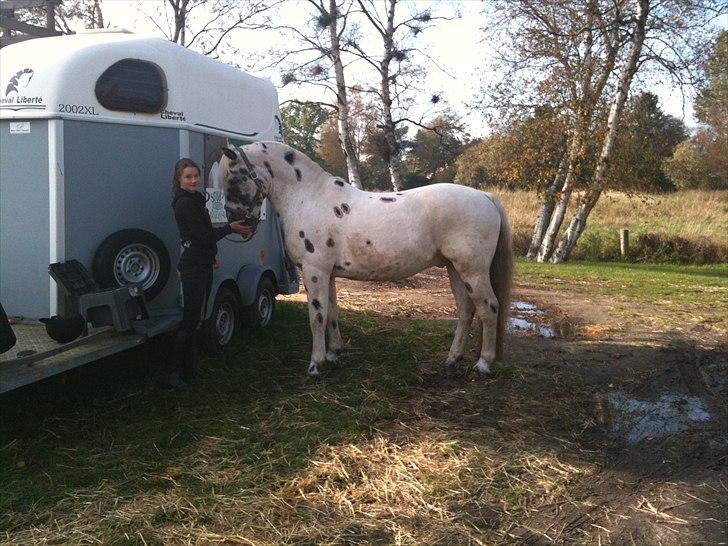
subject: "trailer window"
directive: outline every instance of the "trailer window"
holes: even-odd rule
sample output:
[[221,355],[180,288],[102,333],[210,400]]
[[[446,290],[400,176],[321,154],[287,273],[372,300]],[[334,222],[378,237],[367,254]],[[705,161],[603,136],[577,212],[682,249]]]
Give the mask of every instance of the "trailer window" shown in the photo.
[[110,110],[149,113],[158,113],[163,109],[166,103],[166,95],[167,91],[165,78],[161,69],[153,63],[136,59],[124,59],[110,66],[99,78],[96,83],[95,94],[101,105]]

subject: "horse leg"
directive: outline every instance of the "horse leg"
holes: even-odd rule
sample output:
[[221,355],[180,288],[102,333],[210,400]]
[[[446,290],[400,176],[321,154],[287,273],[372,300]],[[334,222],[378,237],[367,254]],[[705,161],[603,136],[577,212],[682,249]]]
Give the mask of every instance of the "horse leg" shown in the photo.
[[310,329],[312,333],[312,350],[310,362],[307,371],[308,377],[317,378],[320,374],[319,368],[323,363],[326,357],[326,348],[325,331],[329,306],[329,285],[330,273],[304,265],[303,270],[303,277],[307,293]]
[[482,340],[479,358],[474,367],[479,374],[486,375],[490,373],[490,364],[495,360],[496,352],[497,321],[499,309],[499,303],[491,286],[488,267],[476,270],[470,267],[462,268],[458,271],[481,322],[482,334]]
[[452,370],[463,357],[470,327],[475,311],[475,307],[470,297],[463,281],[454,267],[449,263],[447,269],[450,281],[451,289],[456,303],[458,315],[458,321],[450,350],[446,359],[443,364],[446,370]]
[[328,349],[326,353],[326,361],[335,364],[340,353],[343,347],[343,342],[338,323],[338,311],[337,296],[335,282],[335,278],[332,274],[329,284],[329,306],[327,316]]

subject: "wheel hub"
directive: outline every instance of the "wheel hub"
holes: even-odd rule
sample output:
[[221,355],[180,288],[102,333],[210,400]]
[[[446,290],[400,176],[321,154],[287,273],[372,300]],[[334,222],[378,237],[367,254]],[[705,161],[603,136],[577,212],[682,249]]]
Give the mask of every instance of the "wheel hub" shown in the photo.
[[160,260],[156,253],[149,247],[143,244],[131,244],[121,249],[118,253],[114,262],[114,275],[117,282],[122,285],[141,283],[143,288],[146,289],[153,285],[160,273]]

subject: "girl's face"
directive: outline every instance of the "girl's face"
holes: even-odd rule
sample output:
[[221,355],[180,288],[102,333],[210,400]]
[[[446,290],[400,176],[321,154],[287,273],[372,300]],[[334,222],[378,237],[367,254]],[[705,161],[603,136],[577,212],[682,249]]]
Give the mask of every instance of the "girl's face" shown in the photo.
[[199,172],[195,167],[189,166],[184,168],[180,176],[180,185],[181,189],[191,192],[196,191],[198,186],[200,177]]

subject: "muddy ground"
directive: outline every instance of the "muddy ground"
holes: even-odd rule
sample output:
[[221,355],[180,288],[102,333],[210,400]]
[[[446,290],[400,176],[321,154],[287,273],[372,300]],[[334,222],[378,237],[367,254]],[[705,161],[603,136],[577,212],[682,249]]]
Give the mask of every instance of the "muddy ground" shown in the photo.
[[[411,416],[420,428],[445,423],[450,431],[460,430],[463,439],[474,438],[483,430],[501,430],[515,441],[538,442],[540,450],[555,453],[562,465],[588,469],[563,480],[551,498],[527,506],[526,515],[502,530],[502,536],[527,544],[572,543],[629,544],[716,544],[728,541],[728,473],[726,469],[728,438],[726,406],[728,358],[727,334],[704,319],[668,311],[659,302],[638,304],[620,298],[592,296],[587,285],[572,293],[548,289],[522,282],[515,286],[512,330],[503,367],[493,380],[477,381],[464,372],[453,377],[434,370],[423,370],[423,383],[411,402]],[[392,318],[455,319],[455,308],[444,269],[430,269],[404,281],[371,283],[338,279],[337,284],[341,308],[372,311]],[[482,503],[462,507],[463,517],[470,518],[474,526],[504,527],[510,504],[504,500],[484,507]],[[471,352],[466,361],[471,366],[476,358]],[[553,412],[544,397],[553,399]],[[303,301],[304,293],[289,297]],[[500,404],[521,406],[503,409]]]

